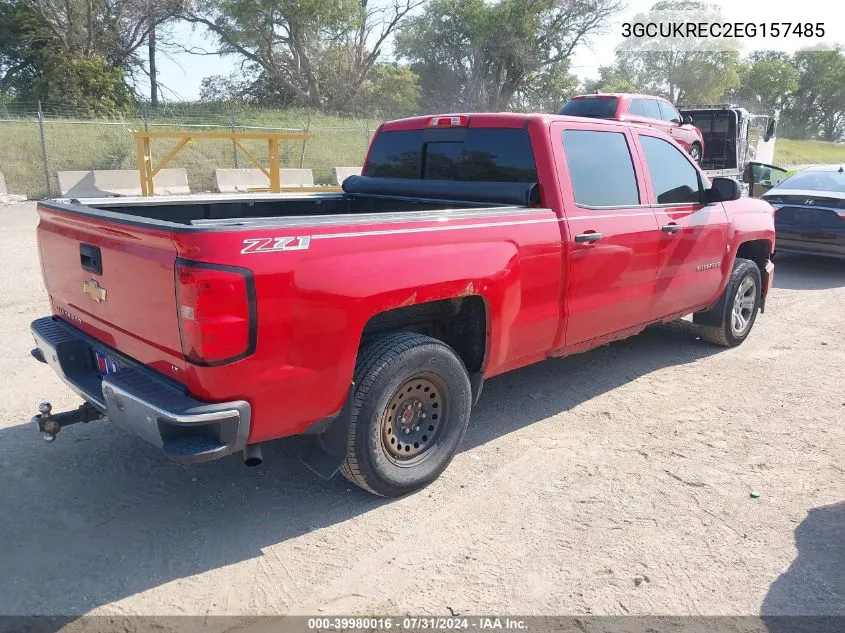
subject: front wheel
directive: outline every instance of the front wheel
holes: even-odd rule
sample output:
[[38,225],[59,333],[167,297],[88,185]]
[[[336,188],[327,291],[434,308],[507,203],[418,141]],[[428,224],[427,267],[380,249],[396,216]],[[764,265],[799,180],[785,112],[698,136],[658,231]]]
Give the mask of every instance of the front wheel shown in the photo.
[[691,158],[695,161],[696,164],[700,164],[702,156],[702,150],[701,146],[697,143],[693,143],[690,147],[689,153]]
[[451,347],[436,339],[413,333],[396,333],[379,338],[362,350],[356,365],[353,399],[347,442],[347,455],[340,472],[351,482],[374,494],[389,497],[399,496],[421,489],[438,477],[454,457],[468,424],[472,401],[470,381],[463,363]]
[[733,270],[722,298],[712,310],[720,312],[720,325],[698,325],[702,340],[725,347],[733,347],[742,343],[748,336],[755,321],[760,304],[762,287],[760,270],[754,261],[738,258],[734,264]]

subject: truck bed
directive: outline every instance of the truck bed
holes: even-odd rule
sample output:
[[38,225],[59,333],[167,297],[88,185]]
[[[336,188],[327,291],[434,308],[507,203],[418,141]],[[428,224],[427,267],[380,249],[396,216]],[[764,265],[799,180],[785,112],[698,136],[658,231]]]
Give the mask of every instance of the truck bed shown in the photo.
[[78,199],[65,199],[45,203],[65,210],[112,219],[140,219],[194,226],[242,225],[269,219],[339,215],[390,214],[419,211],[527,205],[535,195],[533,186],[516,183],[471,183],[444,181],[409,181],[404,179],[370,178],[362,176],[346,179],[343,193],[275,194],[215,194],[179,196]]

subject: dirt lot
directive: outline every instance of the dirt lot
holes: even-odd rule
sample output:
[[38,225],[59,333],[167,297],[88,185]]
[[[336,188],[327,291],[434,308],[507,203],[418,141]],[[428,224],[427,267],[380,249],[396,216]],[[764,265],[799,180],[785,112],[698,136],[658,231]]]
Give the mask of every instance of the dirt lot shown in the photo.
[[0,371],[4,392],[0,412],[0,614],[184,614],[381,613],[622,614],[844,614],[845,605],[845,262],[790,257],[777,261],[776,288],[746,345],[727,351],[697,341],[688,323],[680,322],[578,357],[550,361],[489,381],[462,449],[444,476],[424,491],[397,501],[377,500],[339,479],[318,481],[296,460],[298,440],[276,442],[266,449],[264,466],[247,470],[237,456],[194,468],[172,464],[150,446],[102,423],[67,428],[51,446],[44,443],[28,422],[40,400],[51,399],[56,410],[79,402],[47,368],[30,359],[29,322],[48,311],[37,262],[34,206],[30,203],[0,208],[0,248],[6,273],[0,279]]

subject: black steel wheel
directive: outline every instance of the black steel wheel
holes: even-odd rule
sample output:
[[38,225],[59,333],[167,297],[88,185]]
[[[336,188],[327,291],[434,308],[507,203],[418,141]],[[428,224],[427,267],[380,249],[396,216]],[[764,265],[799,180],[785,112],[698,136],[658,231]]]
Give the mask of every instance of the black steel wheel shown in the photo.
[[399,496],[422,488],[439,476],[453,458],[467,427],[471,408],[471,386],[463,362],[451,348],[437,339],[413,333],[389,334],[373,342],[361,352],[356,368],[352,408],[347,441],[347,456],[341,470],[345,477],[368,492],[383,496]]

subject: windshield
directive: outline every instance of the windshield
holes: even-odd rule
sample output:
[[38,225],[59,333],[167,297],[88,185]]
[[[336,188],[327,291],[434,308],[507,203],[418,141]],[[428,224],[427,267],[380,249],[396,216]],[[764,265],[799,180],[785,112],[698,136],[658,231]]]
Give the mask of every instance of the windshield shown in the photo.
[[569,100],[561,109],[559,114],[563,115],[596,118],[615,118],[617,110],[618,98],[612,97],[583,97]]
[[532,183],[538,181],[533,152],[528,132],[523,129],[493,128],[455,128],[449,129],[408,130],[380,132],[376,137],[363,172],[365,176],[413,179]]
[[782,181],[775,189],[796,189],[845,193],[845,173],[838,171],[805,171],[797,173]]

